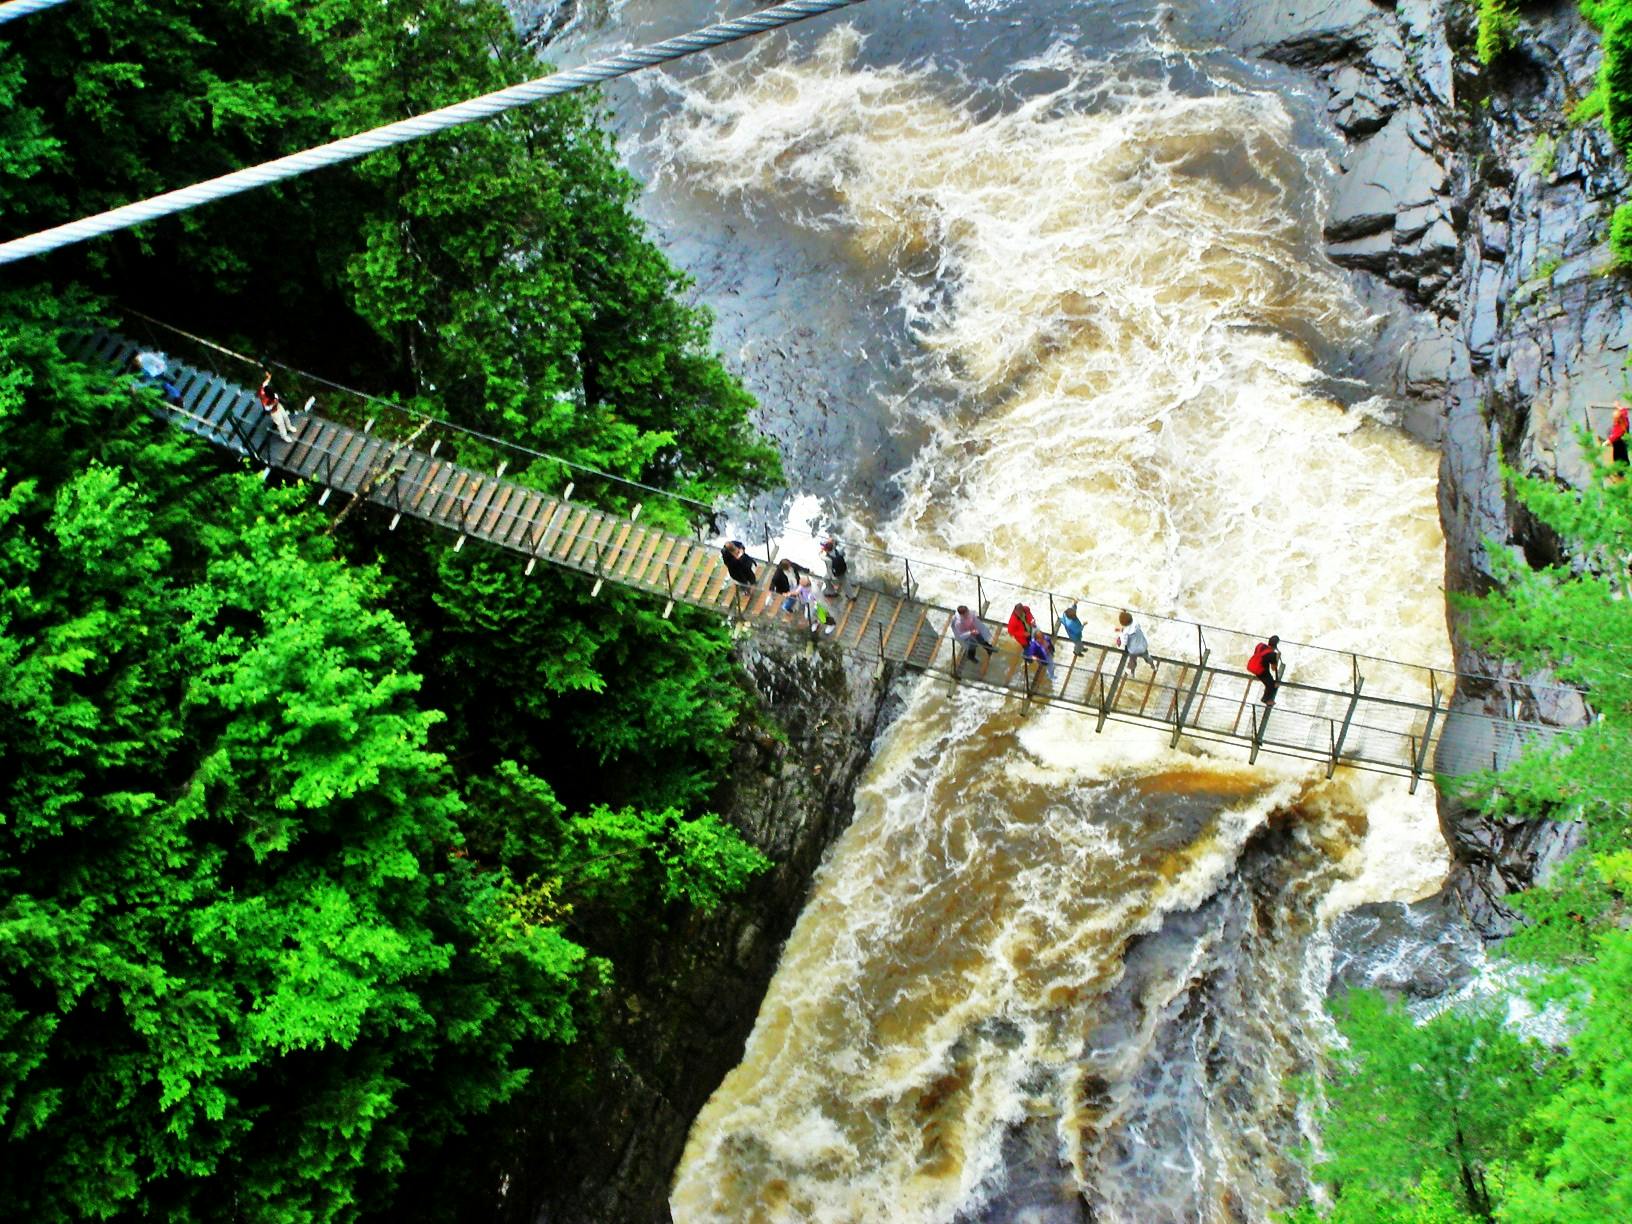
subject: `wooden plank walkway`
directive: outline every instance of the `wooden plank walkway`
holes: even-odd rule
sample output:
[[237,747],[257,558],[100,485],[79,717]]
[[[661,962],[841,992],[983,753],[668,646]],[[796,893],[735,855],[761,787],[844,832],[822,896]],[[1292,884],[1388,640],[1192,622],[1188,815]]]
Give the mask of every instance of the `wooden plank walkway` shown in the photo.
[[[1080,654],[1059,636],[1054,678],[1025,661],[999,624],[987,624],[998,650],[967,662],[948,631],[951,610],[881,586],[861,586],[855,599],[824,599],[830,622],[811,631],[799,614],[784,614],[767,588],[773,566],[759,559],[759,583],[751,589],[730,581],[718,548],[471,468],[313,414],[300,418],[293,442],[280,441],[254,394],[211,373],[171,362],[167,375],[181,394],[164,412],[173,423],[228,449],[322,487],[324,503],[335,492],[359,497],[390,512],[392,529],[407,516],[449,532],[457,549],[472,539],[522,557],[528,574],[541,562],[587,576],[595,594],[608,582],[660,598],[665,618],[681,603],[796,634],[953,683],[1087,714],[1101,730],[1108,720],[1163,728],[1175,745],[1183,738],[1240,744],[1254,762],[1261,753],[1325,763],[1328,777],[1340,766],[1406,777],[1414,790],[1422,777],[1462,775],[1505,764],[1524,747],[1559,733],[1555,727],[1446,711],[1449,694],[1434,693],[1429,703],[1287,681],[1273,710],[1258,704],[1259,681],[1242,671],[1208,665],[1207,658],[1157,657],[1157,667],[1131,666],[1118,647],[1086,641]],[[138,346],[123,338],[101,332],[81,347],[84,356],[128,368]]]

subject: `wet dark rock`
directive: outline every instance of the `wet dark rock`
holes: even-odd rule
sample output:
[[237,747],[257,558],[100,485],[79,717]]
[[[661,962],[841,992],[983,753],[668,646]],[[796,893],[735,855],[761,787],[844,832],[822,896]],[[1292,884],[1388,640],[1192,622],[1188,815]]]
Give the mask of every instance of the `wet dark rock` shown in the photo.
[[1452,899],[1444,894],[1410,905],[1394,902],[1362,906],[1341,916],[1333,925],[1332,989],[1374,989],[1398,998],[1418,1000],[1438,998],[1459,988],[1471,978],[1479,949]]

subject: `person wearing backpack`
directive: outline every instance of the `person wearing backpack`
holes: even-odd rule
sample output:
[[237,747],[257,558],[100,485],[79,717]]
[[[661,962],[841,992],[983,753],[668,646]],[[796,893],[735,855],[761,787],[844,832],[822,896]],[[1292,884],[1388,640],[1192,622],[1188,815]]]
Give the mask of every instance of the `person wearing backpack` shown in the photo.
[[855,584],[848,576],[848,564],[842,547],[834,536],[829,535],[820,546],[825,569],[825,579],[824,594],[829,597],[839,595],[842,587],[846,599],[855,600],[859,593]]
[[1262,681],[1263,687],[1262,704],[1267,707],[1273,706],[1280,680],[1281,657],[1278,650],[1279,638],[1272,634],[1266,642],[1258,643],[1246,665],[1248,672]]

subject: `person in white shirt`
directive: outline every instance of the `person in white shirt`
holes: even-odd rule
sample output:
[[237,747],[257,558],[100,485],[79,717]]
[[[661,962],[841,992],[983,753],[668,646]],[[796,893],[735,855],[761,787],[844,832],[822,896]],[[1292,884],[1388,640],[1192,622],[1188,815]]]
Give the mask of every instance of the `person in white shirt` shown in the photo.
[[1129,676],[1133,675],[1137,668],[1137,661],[1142,658],[1150,665],[1153,675],[1158,665],[1151,655],[1145,634],[1137,624],[1129,611],[1124,610],[1119,613],[1116,644],[1127,653],[1129,664]]

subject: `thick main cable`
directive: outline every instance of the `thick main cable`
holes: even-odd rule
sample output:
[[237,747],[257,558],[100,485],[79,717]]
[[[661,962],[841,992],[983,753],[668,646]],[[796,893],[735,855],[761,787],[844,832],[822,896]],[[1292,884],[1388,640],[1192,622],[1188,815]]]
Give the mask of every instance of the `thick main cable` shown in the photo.
[[0,3],[0,25],[65,3],[68,0],[9,0],[5,3]]
[[788,0],[780,4],[736,19],[715,24],[675,38],[521,84],[141,201],[31,235],[0,244],[0,264],[10,263],[337,164],[561,94],[567,93],[859,3],[864,0]]

